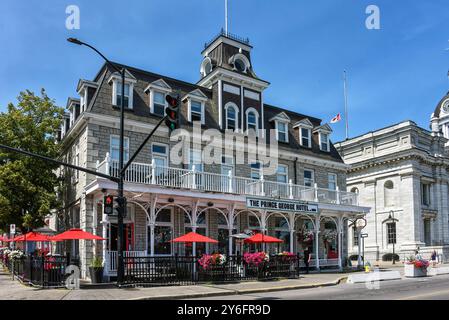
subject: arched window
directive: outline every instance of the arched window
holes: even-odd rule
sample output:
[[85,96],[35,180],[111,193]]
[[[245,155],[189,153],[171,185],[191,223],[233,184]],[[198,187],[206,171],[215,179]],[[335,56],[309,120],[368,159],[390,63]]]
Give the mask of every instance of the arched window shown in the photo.
[[237,106],[233,103],[229,103],[225,105],[226,123],[226,129],[235,130],[238,128],[238,110]]
[[384,187],[384,205],[385,207],[389,207],[394,205],[394,185],[392,181],[389,180],[385,182]]
[[251,108],[246,111],[247,125],[246,127],[247,131],[251,129],[255,131],[257,135],[258,129],[258,114],[256,110],[252,108]]

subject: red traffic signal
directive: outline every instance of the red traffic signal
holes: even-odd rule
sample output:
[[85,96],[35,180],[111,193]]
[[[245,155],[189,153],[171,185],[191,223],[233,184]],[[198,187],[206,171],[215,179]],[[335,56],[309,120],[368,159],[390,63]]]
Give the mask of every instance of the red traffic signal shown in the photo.
[[109,195],[104,197],[104,214],[108,215],[112,215],[114,212],[114,197],[111,195]]
[[166,95],[166,100],[169,105],[170,106],[176,108],[178,105],[178,100],[177,98],[170,95]]
[[179,107],[179,96],[175,97],[174,97],[170,95],[166,95],[166,100],[168,104],[168,105],[165,110],[166,116],[165,124],[166,124],[169,129],[170,132],[178,128],[179,126],[179,119],[178,115]]

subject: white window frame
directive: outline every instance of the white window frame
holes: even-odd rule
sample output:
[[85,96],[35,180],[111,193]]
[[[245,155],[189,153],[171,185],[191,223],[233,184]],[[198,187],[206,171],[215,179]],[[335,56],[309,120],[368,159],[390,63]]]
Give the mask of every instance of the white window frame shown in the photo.
[[[303,180],[304,186],[310,187],[314,187],[315,181],[315,176],[314,171],[313,169],[309,169],[305,168],[303,172]],[[309,179],[311,182],[311,186],[307,186],[306,183],[305,173],[306,171],[311,172],[311,178]]]
[[[151,143],[151,153],[152,159],[162,159],[165,161],[166,167],[169,167],[169,145],[161,143],[160,143],[155,142]],[[167,148],[165,153],[154,152],[153,150],[153,146],[158,146]]]
[[[151,89],[150,92],[150,112],[153,114],[160,116],[164,116],[165,114],[165,109],[166,109],[168,104],[166,100],[165,100],[167,93],[166,91]],[[164,112],[161,114],[156,114],[154,110],[154,103],[155,105],[154,97],[156,93],[159,93],[163,95],[164,97]]]
[[[221,172],[222,175],[225,175],[224,171],[223,173],[223,168],[230,168],[232,173],[232,176],[234,176],[235,172],[234,158],[230,156],[223,155],[222,157]],[[230,162],[227,161],[227,159],[230,159]],[[224,160],[226,161],[223,161]]]
[[248,108],[245,113],[246,113],[246,132],[248,133],[249,128],[248,127],[249,122],[248,124],[249,113],[253,112],[255,114],[256,120],[256,134],[258,137],[259,127],[259,115],[258,111],[254,108],[250,107],[252,108]]
[[[289,142],[289,130],[288,121],[285,121],[275,120],[276,133],[276,137],[277,141],[287,143]],[[284,124],[285,126],[285,135],[286,139],[285,141],[281,141],[279,138],[279,126],[280,124]]]
[[[162,227],[171,227],[172,231],[172,239],[170,240],[173,240],[174,236],[174,230],[175,232],[174,225],[174,209],[173,207],[169,207],[167,208],[163,208],[170,210],[170,222],[158,222],[155,218],[155,228],[159,226]],[[169,254],[156,254],[156,251],[154,247],[154,256],[173,256],[174,254],[174,244],[172,241],[170,249],[171,253]],[[148,225],[148,229],[150,228]]]
[[[72,164],[76,166],[79,166],[80,162],[79,145],[78,143],[77,143],[73,145],[72,150],[73,155],[72,158]],[[79,170],[73,170],[72,181],[72,183],[77,183],[79,180]]]
[[[337,174],[333,173],[328,173],[328,189],[331,190],[337,190],[338,186],[338,182],[337,178],[338,180]],[[334,177],[334,180],[335,188],[333,189],[330,188],[331,179],[329,178]]]
[[[278,167],[276,173],[276,181],[280,183],[288,183],[289,181],[289,176],[288,172],[289,170],[288,165],[278,164]],[[280,182],[278,179],[279,176],[285,176],[285,182]],[[280,173],[279,170],[280,166],[281,167],[285,168],[285,173]]]
[[204,125],[205,123],[205,100],[194,98],[189,97],[188,100],[188,121],[191,122],[192,122],[192,100],[201,104],[201,124]]
[[[124,163],[128,163],[127,162],[129,159],[129,150],[130,146],[129,143],[129,139],[128,137],[124,137]],[[112,153],[113,145],[112,140],[117,138],[120,143],[120,136],[116,135],[110,135],[110,144],[109,153],[112,161],[113,160],[112,157],[113,151]],[[117,160],[118,162],[118,159]]]
[[[134,83],[129,81],[125,80],[125,86],[129,85],[128,105],[129,106],[124,106],[129,109],[133,109],[133,97]],[[113,90],[112,104],[115,106],[122,107],[117,104],[118,85],[122,86],[121,85],[121,80],[115,79],[113,81]]]
[[87,88],[85,87],[79,92],[80,98],[80,114],[87,110]]
[[[322,151],[329,152],[330,150],[330,142],[329,133],[327,132],[320,131],[319,134],[319,138],[320,150]],[[323,134],[326,135],[327,139],[326,139],[327,141],[325,142],[327,146],[327,148],[325,151],[322,147],[322,142],[323,144],[322,137]]]
[[[200,149],[194,149],[190,148],[189,150],[188,148],[188,157],[189,161],[188,166],[189,170],[192,170],[192,166],[195,164],[195,170],[198,172],[203,172],[204,170],[203,151]],[[198,164],[199,163],[194,163],[195,158],[194,160],[193,155],[194,153],[198,153],[200,154],[200,158],[201,164],[200,162],[201,168],[201,170],[198,170]]]
[[[312,136],[312,130],[310,128],[304,127],[299,127],[299,131],[300,145],[304,147],[311,148]],[[307,141],[308,139],[308,144],[306,145],[303,144],[303,138],[304,138],[302,130],[306,130],[308,132]]]
[[239,129],[239,125],[238,121],[239,117],[239,109],[236,104],[232,102],[228,102],[225,106],[225,129],[228,129],[228,109],[230,108],[234,109],[235,115],[235,120],[234,118],[235,123],[235,127],[234,131],[237,132]]
[[[261,176],[262,168],[262,163],[258,162],[254,163],[251,163],[250,166],[251,171],[250,173],[250,177],[251,179],[256,181],[260,180],[262,175]],[[257,163],[259,164],[259,168],[253,168],[252,165]],[[255,173],[257,174],[259,178],[257,179],[253,178],[253,173]]]

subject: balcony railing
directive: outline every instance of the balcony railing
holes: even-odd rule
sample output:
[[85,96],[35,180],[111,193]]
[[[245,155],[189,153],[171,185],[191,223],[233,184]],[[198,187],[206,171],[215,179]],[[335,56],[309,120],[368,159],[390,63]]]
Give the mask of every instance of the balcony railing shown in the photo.
[[[134,183],[155,185],[173,188],[196,190],[204,192],[209,192],[233,194],[276,198],[335,204],[350,205],[358,205],[358,195],[354,193],[336,190],[318,188],[316,184],[312,187],[297,185],[293,184],[291,179],[289,183],[283,183],[265,180],[262,175],[261,180],[256,180],[249,178],[198,171],[192,165],[192,170],[170,167],[159,167],[153,164],[136,163],[132,163],[127,170],[125,174],[125,181]],[[108,155],[103,162],[97,162],[97,171],[117,177],[119,174],[119,169],[118,162],[110,159]]]

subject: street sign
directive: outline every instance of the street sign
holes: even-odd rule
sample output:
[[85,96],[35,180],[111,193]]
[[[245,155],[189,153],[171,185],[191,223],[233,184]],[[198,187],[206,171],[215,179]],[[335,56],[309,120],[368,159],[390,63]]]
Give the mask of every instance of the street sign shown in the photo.
[[269,210],[287,212],[297,212],[318,213],[318,205],[314,204],[310,204],[305,202],[299,201],[283,200],[266,198],[248,197],[246,199],[247,204],[247,208]]
[[15,224],[11,224],[10,227],[10,234],[15,234],[16,232],[16,228]]
[[368,236],[368,234],[366,233],[362,234],[361,235],[362,238],[367,238]]

